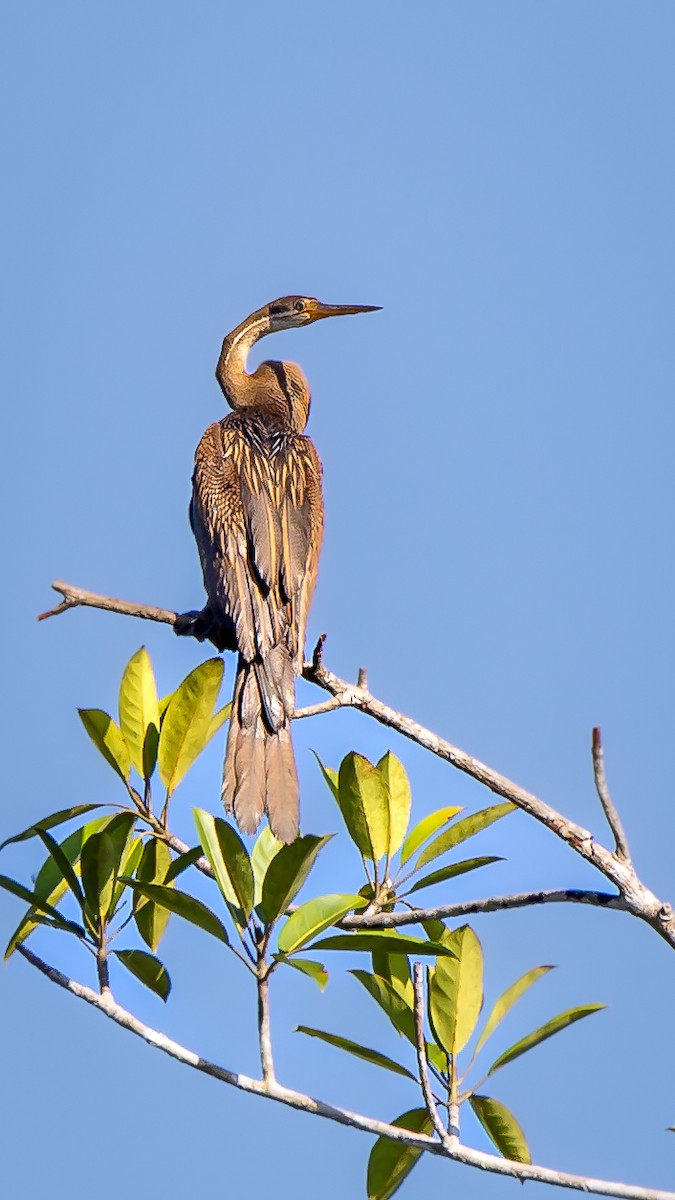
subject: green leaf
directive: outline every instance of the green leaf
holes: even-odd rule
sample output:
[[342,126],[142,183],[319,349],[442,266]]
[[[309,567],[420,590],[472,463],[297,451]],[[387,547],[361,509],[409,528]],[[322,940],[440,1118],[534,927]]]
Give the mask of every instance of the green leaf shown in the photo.
[[364,757],[351,751],[343,760],[340,767],[338,803],[350,836],[364,857],[376,863],[386,854],[389,841],[389,799],[387,786],[380,772]]
[[416,850],[435,833],[442,825],[446,824],[462,811],[462,806],[457,807],[444,807],[424,817],[414,827],[405,839],[401,849],[401,865],[409,860]]
[[482,983],[483,961],[481,946],[477,936],[469,926],[465,925],[453,931],[444,943],[455,952],[456,958],[439,958],[434,971],[430,973],[429,1006],[431,1023],[443,1049],[449,1054],[454,1056],[463,1049],[473,1032],[481,1010],[483,999]]
[[201,809],[194,809],[193,814],[201,844],[213,870],[218,885],[225,900],[241,913],[236,922],[243,928],[252,913],[254,894],[254,882],[250,858],[241,838],[229,823]]
[[322,991],[325,989],[329,979],[328,973],[323,965],[312,960],[301,959],[294,957],[289,958],[281,958],[280,960],[283,964],[294,968],[314,980]]
[[499,1152],[508,1160],[527,1164],[531,1163],[531,1155],[522,1129],[512,1113],[499,1101],[480,1095],[475,1095],[468,1098],[472,1108],[489,1137]]
[[166,885],[142,883],[129,877],[124,877],[124,882],[136,892],[157,904],[182,917],[229,946],[229,939],[224,926],[217,916],[202,902],[176,888]]
[[520,998],[536,981],[554,968],[550,965],[543,965],[531,969],[523,975],[504,991],[494,1004],[484,1028],[476,1045],[475,1054],[477,1054],[500,1023],[506,1014]]
[[[367,1176],[367,1192],[368,1200],[388,1200],[398,1189],[418,1161],[422,1151],[385,1137],[379,1137],[374,1145],[369,1156]],[[429,1115],[425,1109],[419,1108],[403,1113],[391,1123],[408,1131],[432,1135],[433,1129]]]
[[338,772],[334,769],[324,765],[316,752],[312,751],[320,768],[325,781],[330,789],[335,799],[339,803],[339,781]]
[[105,759],[125,783],[129,780],[131,761],[128,746],[120,729],[109,715],[102,710],[94,709],[78,709],[79,716],[91,740]]
[[119,861],[116,845],[107,831],[103,830],[89,838],[82,848],[81,861],[81,873],[87,911],[94,925],[98,926],[100,922],[104,923],[112,904],[116,868]]
[[312,869],[320,851],[333,835],[316,836],[312,835],[297,837],[294,842],[283,846],[270,861],[265,877],[262,889],[262,909],[267,925],[272,924],[284,913],[303,885]]
[[56,812],[36,822],[18,834],[12,836],[0,844],[0,850],[11,844],[20,842],[38,836],[38,830],[48,830],[92,810],[104,807],[100,804],[83,804]]
[[419,880],[404,894],[409,895],[422,889],[461,875],[498,861],[504,861],[500,856],[485,856],[464,860],[450,864],[433,872]]
[[516,806],[509,802],[491,806],[468,816],[460,821],[433,841],[421,854],[415,866],[416,871],[458,844],[483,830],[499,819],[514,811]]
[[226,721],[230,718],[232,709],[232,701],[228,703],[215,712],[211,719],[207,732],[206,745],[213,737],[222,727]]
[[605,1004],[591,1004],[577,1007],[566,1011],[553,1018],[544,1025],[516,1043],[506,1051],[493,1063],[488,1072],[490,1076],[499,1069],[566,1027],[585,1017],[605,1008]]
[[[405,954],[397,951],[393,953],[384,951],[378,946],[372,953],[372,961],[373,973],[380,976],[390,982],[397,992],[412,1005],[413,997],[413,989],[408,958]],[[394,931],[388,931],[390,934]]]
[[389,750],[377,763],[377,767],[387,787],[389,796],[389,842],[387,851],[389,858],[401,847],[409,822],[411,806],[411,792],[409,780],[403,765]]
[[308,951],[335,950],[366,952],[380,951],[393,954],[403,953],[434,957],[452,955],[453,950],[438,943],[414,937],[395,936],[387,931],[368,930],[370,931],[332,935],[308,947]]
[[278,940],[278,950],[284,954],[291,954],[305,945],[324,930],[338,921],[353,909],[362,908],[364,904],[363,897],[356,895],[328,894],[308,901],[299,907],[288,919],[282,928]]
[[127,875],[131,876],[135,874],[141,859],[144,847],[142,837],[138,836],[132,839],[123,853],[117,869],[110,918],[117,913],[126,888],[125,884],[120,882],[120,876]]
[[112,951],[116,956],[131,973],[142,983],[166,1002],[171,990],[171,980],[165,967],[155,956],[144,951],[133,950],[118,950]]
[[76,934],[83,937],[85,932],[80,925],[66,920],[58,910],[46,901],[17,882],[3,875],[0,875],[0,887],[28,903],[40,913],[50,917],[59,928]]
[[362,970],[353,970],[349,973],[357,979],[385,1013],[398,1033],[403,1035],[411,1044],[416,1045],[416,1037],[412,1002],[408,1003],[389,981],[381,977]]
[[175,694],[175,692],[171,692],[164,697],[160,698],[158,702],[158,707],[160,722],[160,729],[163,722],[169,705]]
[[38,830],[38,835],[48,851],[77,902],[80,909],[83,913],[85,904],[83,891],[72,864],[60,845],[44,830]]
[[202,847],[199,845],[176,857],[172,862],[166,873],[163,882],[168,885],[181,874],[195,864],[203,855]]
[[[35,880],[34,887],[34,894],[55,907],[68,889],[68,884],[50,854],[42,865]],[[95,819],[69,834],[60,845],[62,850],[77,872],[82,844],[95,832],[104,827],[110,821],[111,817],[101,817]],[[37,915],[35,909],[30,909],[22,918],[8,943],[5,954],[5,959],[9,958],[18,944],[24,941],[39,925],[45,923]]]
[[160,723],[157,692],[153,668],[147,651],[144,645],[132,656],[122,676],[119,695],[119,709],[120,727],[128,747],[132,765],[147,780],[152,773],[155,763]]
[[[134,898],[134,919],[140,936],[152,951],[156,951],[166,928],[170,915],[168,909],[157,905],[137,893]],[[163,883],[172,865],[171,853],[165,842],[153,837],[144,846],[136,874],[137,880],[144,883]]]
[[161,779],[170,796],[207,744],[216,729],[212,729],[215,705],[222,681],[224,666],[221,658],[213,658],[206,661],[192,671],[180,685],[170,700],[161,727],[158,751],[158,765]]
[[251,862],[254,878],[254,907],[260,905],[262,898],[262,889],[267,870],[273,858],[279,851],[283,844],[271,831],[269,826],[265,826],[255,842],[251,855]]
[[301,1025],[296,1027],[296,1032],[300,1032],[308,1036],[319,1039],[354,1056],[397,1074],[411,1079],[416,1082],[416,1078],[408,1069],[387,1056],[349,1039],[313,1028]]
[[110,818],[99,832],[92,834],[83,844],[80,858],[81,874],[87,911],[95,926],[99,921],[105,924],[114,908],[114,896],[116,879],[120,864],[126,852],[135,821],[135,814],[125,811]]

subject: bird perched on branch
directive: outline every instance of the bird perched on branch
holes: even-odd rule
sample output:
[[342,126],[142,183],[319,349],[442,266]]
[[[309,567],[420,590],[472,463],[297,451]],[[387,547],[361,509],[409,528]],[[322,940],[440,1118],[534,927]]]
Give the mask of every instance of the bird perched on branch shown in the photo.
[[322,468],[315,446],[304,434],[310,407],[310,388],[299,365],[265,360],[251,375],[246,370],[247,356],[254,343],[270,333],[308,325],[322,318],[374,311],[378,306],[335,306],[307,297],[291,296],[275,300],[252,314],[225,337],[215,375],[233,412],[207,429],[196,451],[190,519],[199,550],[208,602],[203,611],[178,625],[176,630],[212,640],[221,649],[236,649],[239,655],[223,775],[222,799],[244,833],[253,833],[266,812],[273,834],[286,843],[297,837],[299,818],[298,779],[289,729],[295,706],[295,677],[302,672],[307,618],[314,590],[323,533]]

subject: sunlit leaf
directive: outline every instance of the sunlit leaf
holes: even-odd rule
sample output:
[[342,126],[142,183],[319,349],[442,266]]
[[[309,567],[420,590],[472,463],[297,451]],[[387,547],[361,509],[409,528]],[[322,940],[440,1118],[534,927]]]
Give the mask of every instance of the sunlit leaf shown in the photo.
[[268,868],[272,860],[284,844],[272,833],[269,826],[265,826],[256,840],[251,855],[251,862],[254,878],[254,906],[261,904],[263,883]]
[[[156,683],[150,658],[144,645],[132,657],[126,667],[121,680],[119,696],[119,707],[120,727],[128,747],[132,765],[143,777],[148,778],[154,769],[153,755],[149,752],[152,747],[156,755],[159,726],[159,713]],[[155,731],[147,737],[150,728]]]
[[33,838],[38,835],[38,830],[48,830],[87,812],[103,807],[101,804],[85,804],[58,811],[39,820],[18,834],[12,836],[0,844],[0,850],[9,845]]
[[409,961],[406,955],[397,951],[393,953],[383,951],[380,946],[371,952],[373,970],[374,974],[388,981],[403,998],[412,1005],[414,992],[411,978]]
[[466,817],[441,834],[422,852],[416,864],[416,871],[463,841],[485,829],[496,821],[514,811],[516,806],[508,801],[479,811]]
[[446,939],[446,945],[455,952],[456,957],[439,959],[430,977],[429,998],[429,1013],[433,1029],[443,1048],[448,1054],[455,1055],[464,1048],[475,1028],[482,1005],[483,956],[479,940],[471,928],[466,925],[453,931]]
[[433,957],[451,955],[453,950],[440,944],[419,938],[399,936],[398,938],[386,931],[368,930],[370,931],[332,935],[308,947],[310,951],[335,950],[361,952],[370,952],[377,950],[395,954],[402,953]]
[[16,881],[0,874],[0,887],[28,903],[40,913],[49,917],[62,929],[75,933],[80,936],[84,936],[84,929],[76,923],[66,920],[56,908]]
[[424,817],[415,825],[406,838],[401,849],[401,864],[405,863],[423,843],[436,833],[441,826],[448,823],[463,809],[459,807],[444,807]]
[[271,859],[265,877],[262,889],[262,909],[266,922],[270,924],[277,920],[286,910],[306,880],[321,850],[333,835],[316,836],[312,835],[305,835],[282,847]]
[[321,1040],[334,1047],[343,1050],[352,1055],[375,1065],[416,1081],[416,1077],[405,1067],[380,1052],[371,1049],[349,1039],[313,1028],[301,1025],[296,1027],[296,1031]]
[[[166,908],[155,904],[136,892],[134,899],[134,919],[140,936],[152,951],[156,950],[165,931],[170,915]],[[156,838],[152,838],[143,846],[142,855],[135,874],[138,881],[145,883],[163,883],[172,865],[171,853],[166,843]],[[127,869],[127,874],[133,873]]]
[[168,707],[176,692],[172,692],[159,699],[158,703],[158,707],[160,722],[160,728],[163,721]]
[[470,1096],[470,1104],[484,1129],[497,1149],[506,1159],[522,1163],[531,1163],[531,1155],[522,1129],[512,1113],[499,1101],[480,1095]]
[[186,677],[172,696],[161,725],[158,752],[158,768],[163,783],[171,795],[207,744],[214,731],[213,726],[214,709],[223,676],[223,661],[219,658],[213,658],[201,664]]
[[212,738],[222,727],[226,721],[230,718],[232,709],[232,702],[229,702],[214,713],[208,728],[206,742],[207,744]]
[[141,883],[129,877],[125,877],[123,881],[136,892],[157,904],[182,917],[227,945],[229,940],[226,930],[219,918],[202,902],[174,887],[165,885]]
[[129,750],[121,730],[110,716],[102,710],[94,709],[78,709],[79,716],[91,740],[108,763],[126,783],[129,779],[131,764]]
[[[55,907],[68,889],[68,885],[51,855],[42,864],[34,883],[34,894]],[[99,817],[75,830],[60,843],[60,847],[77,873],[79,868],[79,858],[82,846],[89,836],[101,829],[110,821],[111,817]],[[10,957],[17,945],[24,941],[43,921],[37,917],[34,909],[30,909],[22,918],[8,943],[5,955],[6,960]]]
[[520,998],[536,981],[554,968],[550,965],[544,965],[533,968],[524,974],[502,993],[493,1006],[485,1026],[477,1042],[475,1051],[476,1056],[507,1013]]
[[133,950],[113,950],[114,954],[135,977],[164,1001],[168,999],[171,988],[171,980],[165,967],[155,956],[144,951],[132,949]]
[[[369,1156],[367,1176],[367,1192],[368,1200],[388,1200],[398,1189],[418,1161],[422,1151],[385,1137],[379,1137],[374,1145]],[[432,1135],[433,1129],[427,1109],[417,1108],[402,1114],[391,1123],[408,1131]]]
[[278,940],[278,950],[284,954],[291,954],[305,945],[324,930],[337,922],[351,910],[362,908],[364,903],[363,898],[357,895],[329,894],[312,899],[299,907],[288,919],[281,929]]
[[193,814],[201,844],[210,863],[221,892],[228,903],[241,912],[243,918],[238,920],[239,925],[245,924],[252,913],[254,894],[254,882],[250,858],[241,838],[229,823],[201,809],[194,809]]
[[605,1004],[591,1004],[570,1009],[558,1015],[513,1045],[496,1060],[489,1069],[488,1075],[491,1075],[499,1069],[566,1027],[585,1017],[605,1008]]
[[339,779],[338,772],[333,768],[324,765],[316,752],[312,751],[320,768],[324,779],[331,791],[335,799],[339,804]]
[[416,1037],[412,1001],[408,1003],[399,993],[388,980],[372,974],[363,970],[353,970],[349,973],[357,979],[385,1013],[396,1030],[405,1037],[415,1046]]
[[343,760],[340,767],[338,803],[351,838],[365,857],[377,863],[386,853],[389,842],[389,801],[388,788],[381,774],[366,758],[351,751]]
[[406,833],[410,817],[411,801],[411,792],[409,780],[403,765],[389,750],[377,763],[377,767],[387,786],[389,797],[389,842],[387,852],[390,857],[400,848]]
[[120,876],[127,875],[135,875],[142,856],[144,846],[142,837],[138,836],[129,841],[123,854],[116,872],[117,877],[114,885],[112,906],[110,915],[116,914],[127,886],[120,882]]
[[498,861],[504,861],[498,856],[485,856],[460,861],[439,869],[420,879],[404,894],[409,895],[424,888],[440,883]]
[[281,955],[275,957],[286,967],[294,967],[296,971],[300,971],[304,975],[306,975],[315,982],[322,992],[328,982],[328,972],[322,963],[314,962],[313,958],[285,958]]

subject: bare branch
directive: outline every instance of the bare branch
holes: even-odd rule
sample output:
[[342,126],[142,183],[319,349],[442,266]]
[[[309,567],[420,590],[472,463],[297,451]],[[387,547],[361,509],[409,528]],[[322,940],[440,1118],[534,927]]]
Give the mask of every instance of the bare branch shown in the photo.
[[592,734],[592,753],[595,784],[598,795],[611,831],[614,837],[617,857],[630,864],[631,858],[627,839],[618,813],[611,798],[605,774],[604,757],[600,727],[594,727]]
[[151,620],[172,625],[175,623],[178,613],[153,606],[120,600],[91,592],[68,584],[60,580],[52,582],[52,588],[63,596],[63,601],[56,607],[38,615],[37,620],[43,620],[60,614],[71,608],[82,606],[92,607],[134,617]]
[[55,984],[104,1013],[111,1020],[178,1061],[238,1089],[270,1099],[294,1108],[376,1136],[386,1138],[422,1151],[446,1157],[487,1172],[554,1185],[593,1194],[615,1197],[619,1200],[675,1200],[675,1193],[569,1174],[548,1168],[514,1162],[458,1144],[452,1150],[449,1144],[451,1140],[445,1132],[444,1144],[434,1138],[334,1106],[283,1086],[275,1081],[256,1080],[229,1070],[207,1060],[144,1023],[115,1002],[110,992],[100,994],[68,977],[42,960],[21,944],[16,949],[28,962]]
[[601,892],[573,889],[530,892],[450,903],[428,908],[413,908],[407,911],[377,912],[367,916],[362,914],[345,917],[339,924],[342,929],[378,928],[383,929],[400,927],[435,919],[458,918],[471,915],[553,903],[575,903],[627,912],[627,905],[621,896]]
[[276,1080],[275,1076],[271,1036],[269,996],[269,974],[264,970],[265,963],[261,961],[258,965],[257,987],[258,1005],[258,1030],[260,1058],[264,1082],[268,1087],[275,1084]]

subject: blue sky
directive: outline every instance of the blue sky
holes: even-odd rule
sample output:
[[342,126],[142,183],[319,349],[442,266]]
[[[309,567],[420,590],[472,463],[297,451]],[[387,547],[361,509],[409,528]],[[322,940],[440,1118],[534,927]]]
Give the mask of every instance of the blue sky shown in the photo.
[[[78,723],[76,705],[112,707],[124,662],[145,641],[166,692],[204,655],[164,629],[85,611],[36,626],[56,576],[96,590],[182,609],[201,603],[201,576],[186,517],[193,450],[205,426],[224,412],[213,372],[223,334],[254,308],[280,294],[299,291],[336,303],[382,304],[382,313],[279,336],[261,354],[300,361],[314,390],[310,430],[324,462],[328,527],[309,637],[327,631],[326,662],[347,678],[366,664],[373,692],[530,788],[608,841],[591,785],[590,727],[603,725],[610,781],[644,881],[662,896],[672,895],[673,596],[672,513],[675,234],[675,11],[668,1],[572,0],[314,5],[42,2],[4,7],[0,55],[3,126],[3,318],[5,581],[5,772],[0,837],[66,804],[120,798]],[[233,1093],[158,1056],[13,961],[1,974],[1,1052],[8,1099],[1,1134],[8,1194],[70,1196],[74,1181],[112,1199],[122,1180],[170,1200],[206,1183],[214,1195],[246,1183],[295,1195],[363,1195],[367,1139]],[[532,964],[560,965],[514,1018],[513,1039],[569,1004],[603,999],[610,1008],[509,1068],[495,1093],[521,1118],[537,1162],[666,1187],[673,1153],[673,1040],[666,1038],[673,966],[653,934],[620,914],[562,909],[491,916],[475,923],[485,948],[491,997]],[[406,1085],[291,1034],[296,1022],[324,1026],[396,1053],[396,1040],[337,967],[324,997],[303,979],[279,981],[273,1014],[283,1079],[347,1106],[390,1118],[416,1102]],[[237,1069],[256,1071],[251,996],[227,962],[174,921],[161,950],[175,981],[169,1008],[120,980],[119,1000],[188,1045]],[[306,831],[327,832],[339,823],[308,749],[334,764],[352,747],[376,758],[390,745],[409,768],[418,813],[452,802],[478,808],[490,800],[476,785],[353,713],[302,722],[295,732]],[[587,867],[519,814],[483,837],[475,852],[508,856],[491,874],[459,880],[440,899],[538,887],[602,885]],[[179,791],[174,824],[190,840],[192,805],[217,806],[222,745],[213,745]],[[498,1195],[508,1185],[435,1162],[421,1163],[403,1195],[459,1184],[465,1197]],[[318,890],[349,890],[360,881],[347,845],[333,843],[317,878]],[[44,936],[35,947],[85,981],[90,962]],[[28,881],[40,858],[32,844],[3,852],[2,869]],[[20,910],[1,896],[0,924],[8,937]]]

